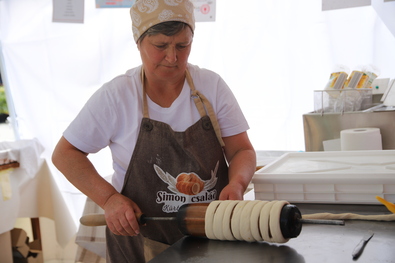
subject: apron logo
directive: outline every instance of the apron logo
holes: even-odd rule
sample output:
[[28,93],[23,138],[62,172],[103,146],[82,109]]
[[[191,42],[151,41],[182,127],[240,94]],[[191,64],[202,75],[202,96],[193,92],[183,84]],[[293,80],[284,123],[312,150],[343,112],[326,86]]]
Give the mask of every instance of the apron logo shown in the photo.
[[168,213],[177,212],[180,206],[187,203],[194,203],[209,202],[216,199],[217,192],[214,188],[217,182],[217,174],[219,162],[217,162],[215,169],[211,173],[211,178],[208,180],[202,180],[195,172],[187,173],[181,173],[175,178],[167,172],[165,172],[158,166],[154,163],[154,169],[160,179],[168,185],[168,189],[173,193],[162,191],[157,192],[157,196],[156,203],[164,203],[163,211]]

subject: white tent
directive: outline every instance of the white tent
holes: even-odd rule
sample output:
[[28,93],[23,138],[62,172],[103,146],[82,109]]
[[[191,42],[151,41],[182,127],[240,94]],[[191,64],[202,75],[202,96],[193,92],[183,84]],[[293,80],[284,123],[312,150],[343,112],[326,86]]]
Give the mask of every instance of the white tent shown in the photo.
[[[190,62],[217,72],[224,78],[237,97],[251,128],[249,134],[256,150],[304,150],[302,115],[313,110],[313,91],[324,88],[334,67],[341,64],[353,69],[361,65],[373,65],[380,69],[380,78],[395,78],[395,37],[372,5],[323,12],[320,0],[247,0],[243,1],[229,0],[217,0],[216,22],[202,22],[197,24]],[[11,109],[12,121],[17,139],[37,138],[46,149],[44,155],[49,159],[53,149],[65,128],[76,115],[90,95],[105,82],[141,63],[131,32],[131,25],[128,8],[97,9],[93,0],[85,0],[84,23],[52,23],[52,0],[0,0],[0,45],[1,71]],[[82,210],[81,196],[54,168],[54,175],[76,219]],[[111,157],[105,152],[92,157],[104,176],[111,174]],[[395,10],[395,2],[386,2],[389,9]]]

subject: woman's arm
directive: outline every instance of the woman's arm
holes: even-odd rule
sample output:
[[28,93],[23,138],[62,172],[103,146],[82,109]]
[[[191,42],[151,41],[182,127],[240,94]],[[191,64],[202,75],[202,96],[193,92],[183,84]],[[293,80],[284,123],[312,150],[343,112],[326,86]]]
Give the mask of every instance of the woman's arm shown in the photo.
[[229,183],[221,192],[219,198],[221,200],[242,200],[244,193],[252,178],[255,172],[256,168],[256,154],[254,149],[248,137],[247,132],[244,132],[237,135],[232,136],[223,138],[225,144],[224,151],[229,164],[229,170],[228,174],[229,178]]
[[103,178],[98,173],[88,158],[88,154],[81,151],[75,147],[63,137],[62,137],[58,143],[52,155],[52,161],[57,168],[73,185],[90,198],[105,211],[105,216],[108,226],[113,233],[119,235],[137,235],[139,232],[139,226],[134,213],[141,213],[140,209],[133,201],[117,192],[115,188]]

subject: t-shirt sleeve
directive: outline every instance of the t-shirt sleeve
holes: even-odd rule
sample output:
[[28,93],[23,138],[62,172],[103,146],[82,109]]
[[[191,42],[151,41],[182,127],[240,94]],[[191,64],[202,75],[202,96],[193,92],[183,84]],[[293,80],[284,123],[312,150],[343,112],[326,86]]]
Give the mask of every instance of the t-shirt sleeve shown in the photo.
[[220,76],[218,79],[218,86],[216,98],[216,112],[221,132],[222,137],[227,137],[239,134],[248,130],[249,126],[236,98],[231,90],[225,82]]
[[113,131],[113,128],[116,127],[117,117],[114,108],[116,108],[111,106],[113,102],[108,90],[102,87],[102,88],[95,92],[87,102],[76,117],[70,124],[64,132],[63,135],[71,144],[80,150],[87,153],[95,153],[109,145]]
[[220,128],[222,137],[227,137],[239,134],[248,130],[249,126],[235,96],[223,78],[217,73],[207,69],[202,69],[195,65],[189,65],[189,68],[194,81],[195,87],[198,90],[206,96],[210,102],[215,112]]

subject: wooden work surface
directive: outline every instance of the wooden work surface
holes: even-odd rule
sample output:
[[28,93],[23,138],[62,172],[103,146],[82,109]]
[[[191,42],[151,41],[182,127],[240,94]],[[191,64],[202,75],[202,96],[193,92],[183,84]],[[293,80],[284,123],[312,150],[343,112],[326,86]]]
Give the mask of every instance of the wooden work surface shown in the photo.
[[[254,243],[210,240],[202,238],[184,237],[151,261],[149,263],[176,262],[199,263],[218,263],[222,262],[226,263],[239,262],[251,263],[256,262],[290,262],[294,263],[303,262],[364,262],[368,263],[375,262],[395,262],[395,222],[357,221],[346,221],[345,226],[323,225],[304,225],[302,231],[298,237],[290,240],[284,244],[272,244],[264,242]],[[361,214],[385,214],[389,213],[384,206],[366,205],[350,205],[296,204],[303,214],[326,212],[337,213],[351,212]],[[352,252],[362,238],[370,230],[374,232],[372,239],[368,242],[361,256],[356,260],[352,260]]]

